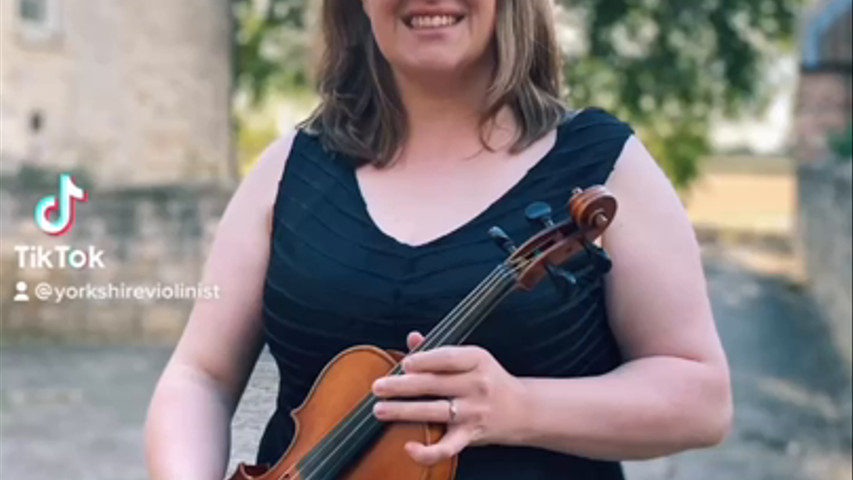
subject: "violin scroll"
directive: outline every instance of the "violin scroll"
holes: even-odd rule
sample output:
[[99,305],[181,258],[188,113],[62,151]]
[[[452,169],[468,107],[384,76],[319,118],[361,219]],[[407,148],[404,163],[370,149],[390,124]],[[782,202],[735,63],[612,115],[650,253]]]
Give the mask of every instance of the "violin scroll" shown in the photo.
[[576,189],[568,203],[568,209],[571,216],[580,227],[589,231],[598,231],[596,238],[600,236],[613,221],[617,210],[617,202],[614,196],[603,186],[595,186],[586,190]]

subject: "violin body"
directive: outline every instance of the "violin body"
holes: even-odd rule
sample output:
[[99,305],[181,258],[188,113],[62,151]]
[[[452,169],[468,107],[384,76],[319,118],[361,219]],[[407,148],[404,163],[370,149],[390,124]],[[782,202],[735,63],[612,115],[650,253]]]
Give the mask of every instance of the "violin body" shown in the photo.
[[[272,468],[257,466],[241,465],[230,480],[306,480],[298,472],[297,462],[309,451],[369,393],[375,380],[387,376],[390,370],[403,358],[403,353],[389,352],[369,346],[351,348],[340,354],[328,364],[316,381],[305,402],[291,413],[297,427],[294,439],[282,459]],[[375,442],[341,479],[349,480],[451,480],[455,477],[456,458],[431,467],[425,467],[414,462],[404,449],[404,445],[410,441],[431,444],[440,440],[444,433],[444,427],[436,425],[395,423],[389,425]]]

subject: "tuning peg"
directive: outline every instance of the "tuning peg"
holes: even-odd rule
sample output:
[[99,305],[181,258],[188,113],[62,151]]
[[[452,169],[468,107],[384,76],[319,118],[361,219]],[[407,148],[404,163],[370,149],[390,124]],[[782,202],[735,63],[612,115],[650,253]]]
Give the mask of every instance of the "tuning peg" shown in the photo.
[[517,248],[513,241],[509,236],[502,228],[496,226],[489,229],[489,234],[492,239],[496,245],[510,255],[515,252]]
[[610,273],[613,267],[613,263],[607,252],[602,249],[596,249],[596,262],[598,266],[599,271],[604,274]]
[[585,240],[584,245],[587,254],[591,256],[597,270],[603,274],[609,273],[612,269],[613,263],[607,252],[603,249],[598,247],[592,243]]
[[574,296],[578,282],[577,277],[568,270],[551,265],[547,265],[546,269],[550,277],[555,284],[562,292],[570,297]]
[[554,224],[552,217],[552,208],[547,203],[541,202],[536,202],[528,206],[525,212],[525,216],[530,223],[538,227],[551,228]]

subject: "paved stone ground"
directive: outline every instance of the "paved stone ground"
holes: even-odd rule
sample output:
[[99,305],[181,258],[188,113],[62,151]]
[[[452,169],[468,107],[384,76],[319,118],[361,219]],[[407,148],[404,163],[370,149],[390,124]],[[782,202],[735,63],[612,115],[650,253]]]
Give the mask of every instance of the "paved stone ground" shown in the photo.
[[[840,480],[851,478],[850,382],[813,305],[791,281],[778,274],[778,262],[742,249],[720,249],[706,248],[706,264],[717,318],[733,367],[736,404],[736,429],[720,448],[626,466],[630,480]],[[77,347],[7,346],[0,348],[0,478],[116,480],[144,480],[141,427],[151,390],[168,357],[169,349],[144,347]],[[234,459],[251,459],[264,422],[270,412],[276,375],[270,359],[264,356],[258,366],[234,422]]]

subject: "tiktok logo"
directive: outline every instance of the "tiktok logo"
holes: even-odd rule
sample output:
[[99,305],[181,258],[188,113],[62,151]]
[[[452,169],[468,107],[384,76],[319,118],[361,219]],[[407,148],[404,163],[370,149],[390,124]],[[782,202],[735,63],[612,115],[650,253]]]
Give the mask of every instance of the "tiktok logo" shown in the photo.
[[57,196],[51,195],[42,198],[35,207],[34,216],[35,223],[41,230],[50,235],[59,236],[68,232],[75,221],[75,201],[85,202],[89,199],[86,191],[75,184],[72,175],[62,173],[59,177],[59,192]]

